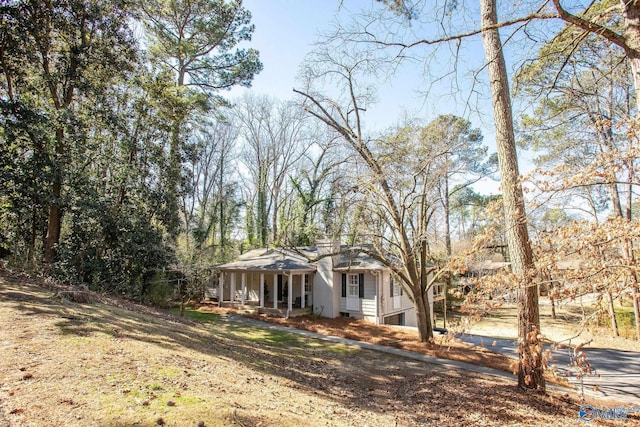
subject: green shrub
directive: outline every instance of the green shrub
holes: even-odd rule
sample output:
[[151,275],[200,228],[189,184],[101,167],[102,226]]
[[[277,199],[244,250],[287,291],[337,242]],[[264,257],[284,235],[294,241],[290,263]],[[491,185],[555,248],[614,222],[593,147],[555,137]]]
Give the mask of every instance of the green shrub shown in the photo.
[[[618,332],[621,337],[630,338],[636,338],[636,328],[634,315],[633,311],[625,308],[616,308],[615,316],[618,327]],[[605,314],[600,317],[598,321],[598,326],[611,330],[611,321],[609,316]]]
[[173,287],[169,284],[164,272],[158,270],[146,286],[146,298],[148,302],[156,306],[166,308],[172,305],[171,301],[173,296],[174,291]]

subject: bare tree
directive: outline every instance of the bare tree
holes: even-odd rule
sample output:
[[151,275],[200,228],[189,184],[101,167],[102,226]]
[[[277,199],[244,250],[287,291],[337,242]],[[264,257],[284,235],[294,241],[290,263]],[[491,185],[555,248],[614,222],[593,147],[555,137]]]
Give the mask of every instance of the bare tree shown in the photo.
[[[498,31],[499,28],[517,24],[525,25],[535,18],[540,19],[556,18],[557,14],[545,12],[543,7],[535,8],[524,16],[501,21],[497,20],[497,8],[495,0],[482,0],[480,10],[481,28],[463,29],[455,25],[444,25],[445,20],[454,23],[455,12],[466,13],[467,9],[455,3],[436,4],[430,11],[419,8],[425,6],[425,2],[402,0],[385,0],[384,3],[406,19],[424,18],[439,23],[440,33],[430,32],[431,38],[416,38],[410,41],[398,41],[393,32],[380,36],[370,29],[374,27],[370,19],[368,26],[348,35],[341,35],[342,39],[357,40],[381,48],[394,47],[397,51],[396,58],[403,59],[407,50],[420,46],[441,46],[453,41],[455,46],[453,56],[455,62],[452,73],[456,73],[459,57],[460,42],[467,37],[482,34],[493,102],[497,146],[504,200],[504,217],[514,276],[519,282],[518,314],[519,332],[519,354],[518,385],[523,388],[544,389],[543,364],[539,339],[540,330],[537,287],[534,280],[535,272],[532,253],[527,230],[524,202],[518,169],[507,71],[502,51],[502,45]],[[415,37],[415,32],[410,32],[409,36]]]
[[340,188],[339,183],[345,176],[345,165],[349,159],[349,153],[340,147],[339,135],[327,128],[319,122],[317,126],[308,126],[309,137],[312,144],[297,165],[290,177],[293,193],[286,208],[286,217],[284,222],[287,226],[287,230],[281,229],[286,241],[293,246],[312,245],[320,236],[335,237],[340,235],[341,227],[336,230],[331,230],[331,223],[337,224],[335,213],[339,201],[334,192]]
[[278,218],[284,200],[282,196],[288,183],[288,177],[295,165],[306,152],[309,146],[305,132],[305,116],[303,110],[290,101],[282,102],[266,97],[247,95],[235,106],[235,113],[239,120],[244,147],[241,160],[250,173],[255,189],[256,199],[253,204],[256,210],[255,214],[258,242],[263,247],[280,240],[281,234],[278,228],[279,223]]
[[182,196],[182,212],[185,224],[185,243],[186,257],[192,259],[202,253],[210,253],[210,248],[219,248],[218,254],[223,258],[227,248],[226,236],[230,227],[229,223],[234,220],[233,215],[227,215],[236,204],[233,192],[236,180],[232,173],[234,169],[234,151],[239,131],[238,127],[226,118],[221,116],[195,134],[193,144],[185,157],[185,186],[189,189]]
[[[309,58],[306,75],[309,79],[309,88],[293,91],[303,97],[306,111],[340,134],[348,146],[356,152],[364,167],[360,172],[358,182],[358,192],[365,196],[365,207],[361,215],[368,221],[362,221],[361,226],[369,222],[372,226],[364,237],[373,245],[368,254],[389,267],[400,280],[416,309],[419,336],[423,342],[433,337],[433,328],[430,310],[429,290],[442,271],[432,264],[429,243],[429,225],[438,203],[433,197],[435,190],[430,172],[436,163],[431,156],[412,156],[418,144],[408,133],[401,130],[388,138],[369,138],[365,135],[363,113],[372,100],[373,88],[366,84],[367,77],[380,65],[365,55],[359,57],[357,53],[342,55],[322,49]],[[326,87],[336,88],[336,96],[329,96],[314,90],[314,84],[329,83]],[[411,157],[416,162],[409,165]]]

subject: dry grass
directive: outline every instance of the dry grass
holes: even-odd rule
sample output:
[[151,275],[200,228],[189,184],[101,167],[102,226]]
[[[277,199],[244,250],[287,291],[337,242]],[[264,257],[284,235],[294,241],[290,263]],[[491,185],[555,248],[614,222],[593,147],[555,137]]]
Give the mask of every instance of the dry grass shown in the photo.
[[[276,323],[321,334],[351,339],[374,344],[389,346],[444,359],[454,360],[491,368],[506,372],[513,373],[517,361],[507,356],[493,352],[488,349],[471,345],[463,342],[458,339],[436,335],[432,342],[426,343],[420,342],[417,332],[413,329],[382,325],[376,325],[366,321],[346,318],[339,318],[331,319],[305,316],[289,318],[289,319],[262,315],[253,317],[268,322]],[[199,309],[205,311],[218,312],[216,307],[204,306]]]
[[[585,297],[585,301],[575,300],[568,300],[561,303],[556,307],[556,319],[552,318],[551,307],[548,298],[540,297],[540,311],[541,331],[547,340],[565,345],[570,345],[574,346],[586,342],[590,342],[588,347],[597,348],[605,348],[640,352],[640,341],[621,337],[613,337],[608,328],[591,326],[587,327],[581,324],[583,313],[589,313],[594,310],[593,304]],[[508,338],[517,338],[517,323],[513,320],[517,318],[516,305],[504,303],[497,311],[486,316],[476,323],[469,325],[465,328],[466,332],[479,335]]]
[[73,303],[38,285],[0,279],[0,425],[31,426],[197,426],[341,426],[362,425],[381,426],[452,425],[582,425],[577,416],[580,402],[565,395],[550,394],[544,395],[517,392],[513,381],[444,368],[367,350],[309,339],[296,335],[234,325],[222,321],[202,322],[185,321],[150,309],[96,297],[93,303]]

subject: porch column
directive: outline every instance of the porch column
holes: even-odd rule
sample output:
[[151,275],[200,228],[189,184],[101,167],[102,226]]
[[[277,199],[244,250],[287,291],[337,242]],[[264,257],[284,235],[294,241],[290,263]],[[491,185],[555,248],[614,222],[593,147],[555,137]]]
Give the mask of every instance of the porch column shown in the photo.
[[304,273],[300,275],[301,281],[301,308],[305,308],[305,283],[306,273]]
[[241,276],[241,304],[243,305],[245,304],[246,284],[246,274],[244,271]]
[[259,284],[260,288],[259,301],[260,308],[264,308],[265,305],[263,304],[265,303],[264,298],[264,273],[260,273],[260,280]]
[[224,285],[224,272],[220,272],[218,290],[218,306],[222,306],[223,299]]
[[293,280],[295,276],[292,274],[289,275],[288,286],[288,312],[291,312],[293,307],[292,308],[293,294]]
[[278,308],[278,274],[274,272],[274,279],[273,284],[274,282],[273,291],[273,308],[276,309]]
[[230,288],[230,300],[232,303],[235,301],[235,297],[236,277],[236,273],[234,272],[231,273]]

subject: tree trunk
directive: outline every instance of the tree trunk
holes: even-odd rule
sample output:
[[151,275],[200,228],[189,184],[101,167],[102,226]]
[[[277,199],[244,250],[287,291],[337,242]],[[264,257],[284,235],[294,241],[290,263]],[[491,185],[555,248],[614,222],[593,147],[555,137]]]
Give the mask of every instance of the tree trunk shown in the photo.
[[[169,142],[168,165],[166,189],[165,188],[167,205],[165,215],[165,220],[169,237],[175,242],[182,226],[180,215],[180,195],[183,187],[182,176],[182,164],[183,160],[181,152],[182,142],[182,135],[181,128],[183,127],[186,115],[183,105],[178,103],[173,105],[176,114],[171,124],[171,128]],[[176,94],[177,97],[181,97],[181,89],[184,85],[186,75],[183,60],[178,61],[178,72]]]
[[61,203],[62,189],[62,177],[63,175],[61,161],[65,150],[64,139],[64,129],[58,128],[56,131],[56,144],[53,167],[52,199],[49,206],[47,229],[47,234],[45,240],[44,256],[45,270],[50,271],[53,263],[55,262],[57,254],[56,250],[56,246],[59,242],[61,229],[62,213]]
[[278,228],[278,221],[279,211],[278,213],[279,205],[279,188],[275,185],[272,197],[272,202],[273,210],[271,213],[272,218],[271,221],[272,233],[271,242],[278,242],[281,244],[278,234],[279,233]]
[[[405,235],[404,248],[405,246],[404,258],[411,261],[407,263],[410,270],[409,276],[416,273],[419,280],[419,286],[412,289],[418,291],[412,293],[418,296],[415,302],[420,341],[427,342],[433,338],[433,324],[431,316],[431,307],[428,290],[430,285],[430,277],[429,279],[430,270],[427,266],[428,246],[426,239],[422,239],[420,243],[419,260],[416,260],[415,255],[409,250],[409,246]],[[424,229],[428,224],[424,210],[421,215],[421,222]]]
[[180,224],[179,213],[180,209],[179,196],[182,185],[182,177],[181,170],[182,160],[180,150],[181,143],[180,138],[180,124],[177,118],[176,121],[172,126],[170,141],[168,172],[168,179],[166,191],[167,203],[166,220],[167,230],[170,237],[175,240],[180,231]]
[[223,142],[220,153],[219,178],[219,198],[220,202],[219,211],[219,240],[221,260],[226,260],[225,224],[224,205],[225,201],[224,188],[224,177],[225,155],[225,147]]
[[427,292],[421,292],[420,294],[415,296],[415,300],[414,302],[416,310],[417,323],[420,342],[428,342],[433,336],[433,330],[429,301]]
[[633,301],[634,315],[636,330],[636,339],[640,342],[640,295],[638,291],[638,286],[634,286],[632,294]]
[[58,243],[60,237],[62,213],[59,200],[61,196],[61,178],[56,177],[53,184],[52,193],[53,200],[49,207],[47,231],[44,254],[44,260],[47,270],[49,270],[52,264],[55,262],[57,253],[55,247]]
[[635,92],[636,106],[637,109],[636,116],[637,121],[640,113],[640,3],[636,1],[619,0],[623,10],[624,22],[624,32],[623,34],[625,46],[625,52],[629,60],[631,69]]
[[542,361],[542,347],[539,341],[540,328],[537,286],[534,281],[535,276],[532,251],[529,240],[522,188],[520,183],[508,79],[499,33],[495,27],[497,23],[496,0],[481,0],[482,39],[488,66],[488,71],[492,95],[496,133],[496,140],[503,193],[504,210],[507,241],[509,248],[513,273],[521,280],[518,295],[518,323],[519,327],[518,346],[519,359],[518,364],[518,386],[524,389],[545,390],[544,369]]
[[[608,176],[607,179],[611,182],[607,185],[610,195],[613,213],[617,217],[623,217],[622,205],[618,188],[616,176],[616,171],[612,169],[607,171]],[[613,141],[614,135],[613,127],[609,125],[605,130],[600,131],[601,141],[602,146],[601,150],[606,153],[616,152],[617,150]],[[594,122],[593,125],[596,127],[600,126]],[[611,111],[609,114],[613,114]]]
[[[640,295],[638,295],[638,282],[639,284],[638,276],[636,272],[632,270],[630,273],[630,279],[631,283],[633,304],[634,312],[634,317],[636,329],[636,339],[640,341],[640,300],[639,302]],[[629,263],[631,265],[635,265],[636,261],[633,241],[627,239],[626,244],[625,258]],[[629,213],[629,221],[631,221],[631,213]]]
[[[445,241],[447,257],[450,258],[452,254],[452,249],[450,225],[450,204],[449,185],[448,176],[445,176],[444,183],[445,187],[444,194],[445,234]],[[447,298],[446,300],[447,290],[451,288],[451,274],[447,274],[445,280],[443,292],[444,294],[444,299],[442,300],[443,306],[443,328],[446,328],[447,306]],[[448,158],[444,161],[448,162]]]
[[[608,185],[611,200],[612,208],[614,216],[619,217],[623,217],[622,207],[618,190],[617,184],[612,183]],[[615,173],[611,173],[612,177],[610,178],[615,181]]]
[[[632,73],[634,84],[635,93],[636,101],[636,107],[640,112],[640,54],[633,57],[629,57]],[[636,115],[636,120],[638,119],[638,115]]]
[[[638,292],[638,276],[636,272],[632,271],[631,273],[633,305],[634,311],[634,317],[636,329],[636,339],[640,342],[640,304]],[[635,218],[632,217],[633,193],[633,187],[636,180],[634,172],[633,164],[630,160],[627,167],[628,171],[628,180],[629,182],[627,188],[628,193],[627,200],[627,212],[626,216],[627,220],[631,221]],[[635,265],[635,258],[633,241],[627,241],[627,251],[628,257]],[[630,150],[633,148],[630,140]]]
[[555,298],[553,296],[554,287],[553,283],[553,279],[549,270],[548,272],[546,273],[548,282],[547,289],[547,296],[548,294],[551,310],[551,316],[555,321],[556,317],[557,319]]
[[256,214],[257,222],[257,229],[259,244],[263,247],[267,247],[268,241],[268,222],[267,199],[267,172],[261,164],[258,173],[258,185],[256,198],[257,200]]
[[617,321],[615,315],[614,300],[611,292],[607,290],[607,302],[609,314],[610,320],[611,318],[611,323],[612,333],[614,337],[618,337],[619,335]]

